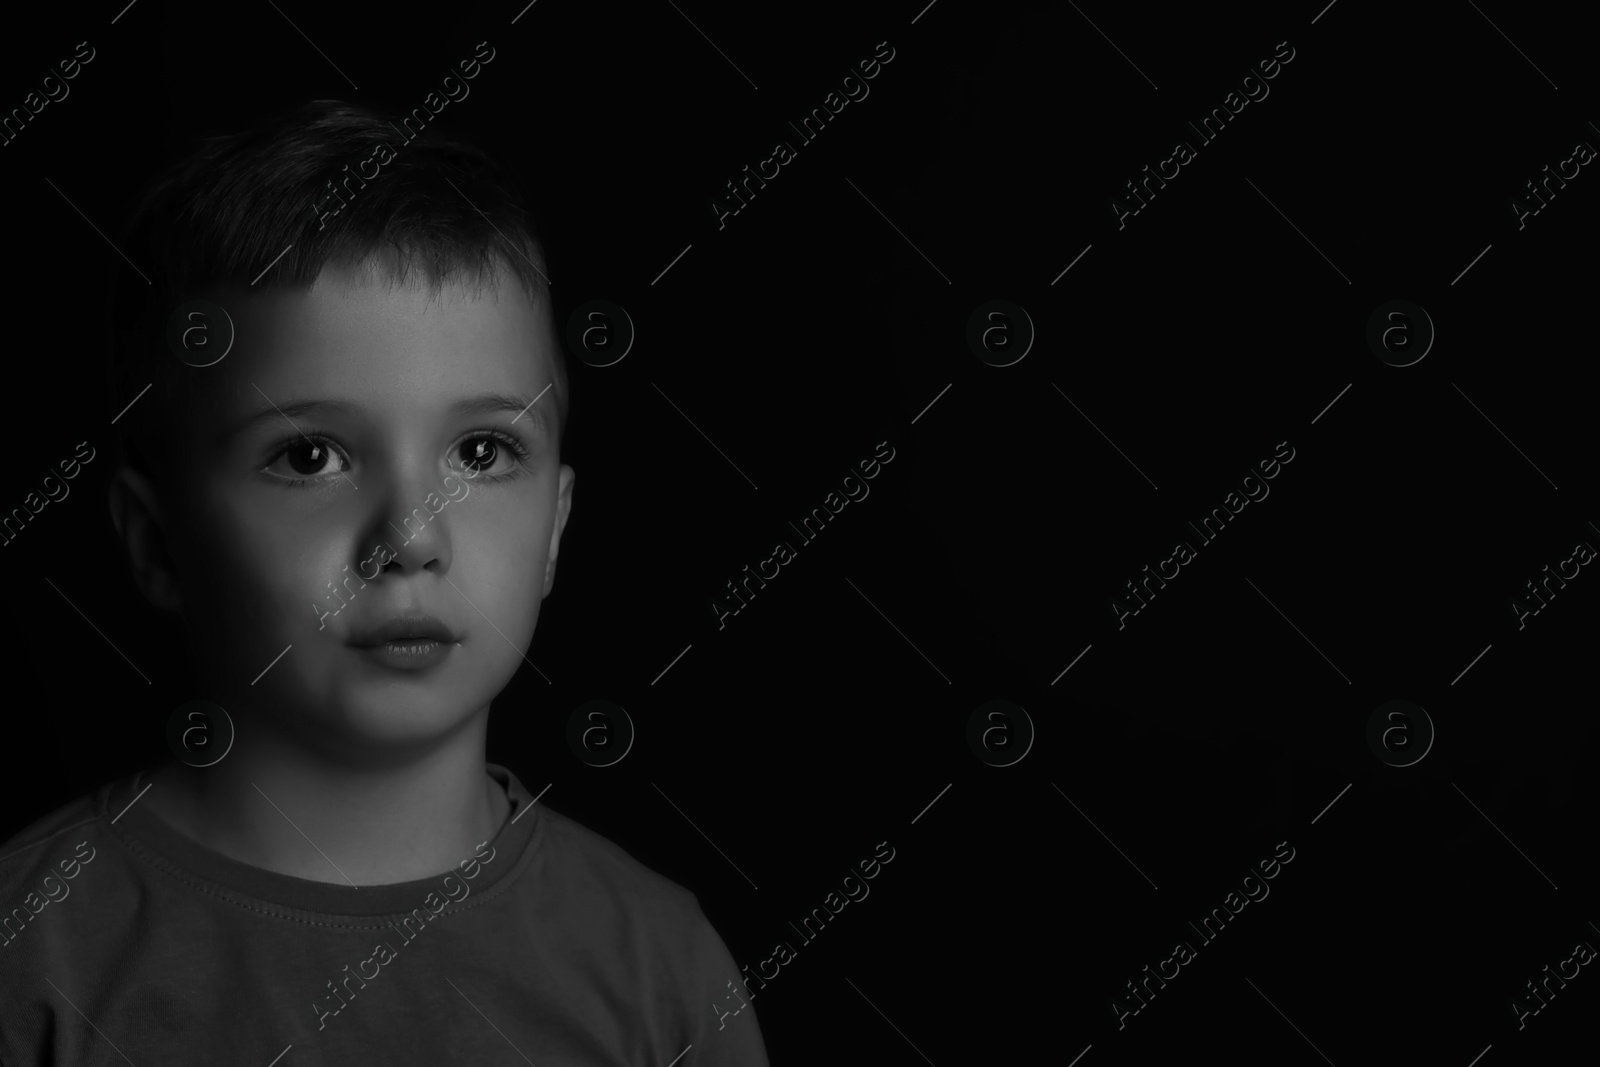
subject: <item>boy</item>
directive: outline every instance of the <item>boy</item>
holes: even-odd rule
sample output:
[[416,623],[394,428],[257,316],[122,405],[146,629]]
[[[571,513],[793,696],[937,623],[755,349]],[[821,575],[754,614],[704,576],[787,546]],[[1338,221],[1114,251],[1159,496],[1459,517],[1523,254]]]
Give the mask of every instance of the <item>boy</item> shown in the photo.
[[500,173],[482,154],[427,131],[408,140],[384,115],[336,102],[317,102],[238,136],[215,138],[146,191],[122,247],[152,278],[119,285],[112,410],[155,383],[118,423],[124,455],[110,492],[111,515],[141,591],[157,608],[182,615],[204,694],[227,712],[197,726],[231,742],[224,753],[139,771],[49,815],[0,848],[0,1064],[319,1063],[766,1066],[754,1013],[731,1015],[737,966],[690,892],[649,871],[609,841],[540,805],[508,770],[485,762],[489,705],[525,659],[572,504],[573,470],[559,461],[569,393],[538,243]]

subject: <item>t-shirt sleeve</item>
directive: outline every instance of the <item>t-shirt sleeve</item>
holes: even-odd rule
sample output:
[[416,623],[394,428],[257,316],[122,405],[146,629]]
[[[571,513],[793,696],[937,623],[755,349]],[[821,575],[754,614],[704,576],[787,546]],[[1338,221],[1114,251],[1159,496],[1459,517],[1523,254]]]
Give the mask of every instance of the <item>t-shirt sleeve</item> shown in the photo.
[[675,1067],[769,1067],[763,1038],[751,1000],[757,995],[746,991],[740,970],[719,934],[697,905],[695,962],[687,989],[692,1048]]

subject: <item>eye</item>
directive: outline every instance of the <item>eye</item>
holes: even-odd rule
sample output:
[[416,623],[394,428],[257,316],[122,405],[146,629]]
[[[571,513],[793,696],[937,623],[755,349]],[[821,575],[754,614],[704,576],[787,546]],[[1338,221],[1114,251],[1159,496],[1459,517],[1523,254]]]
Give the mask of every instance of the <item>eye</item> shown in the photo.
[[[278,442],[261,472],[287,488],[307,487],[325,482],[334,475],[348,471],[351,465],[339,447],[327,435],[309,429],[305,434]],[[466,437],[453,448],[449,466],[464,470],[468,477],[490,482],[502,481],[517,477],[526,471],[523,464],[531,455],[530,449],[516,436],[499,430],[483,430]],[[286,463],[288,471],[273,470]],[[331,460],[338,460],[338,466],[329,467]]]
[[505,460],[514,468],[518,460],[526,460],[531,453],[515,436],[499,431],[483,431],[464,439],[457,447],[457,461],[473,477],[482,477],[493,480],[516,476],[517,471],[504,468],[495,470],[498,461]]
[[342,472],[348,468],[348,463],[330,471],[326,465],[338,455],[333,449],[327,438],[314,434],[306,434],[286,443],[267,466],[268,472],[280,460],[285,460],[296,478],[315,478],[323,475]]
[[463,466],[481,471],[491,468],[500,454],[498,443],[486,434],[464,440],[458,450]]

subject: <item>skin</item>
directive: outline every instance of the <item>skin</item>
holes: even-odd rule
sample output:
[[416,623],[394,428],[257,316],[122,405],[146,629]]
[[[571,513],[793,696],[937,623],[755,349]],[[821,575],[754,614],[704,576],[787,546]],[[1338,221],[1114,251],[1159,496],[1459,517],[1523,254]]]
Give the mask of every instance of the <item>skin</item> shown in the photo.
[[[504,825],[510,802],[484,770],[489,705],[524,661],[544,598],[550,592],[575,476],[534,414],[554,428],[555,337],[546,301],[535,307],[514,284],[480,291],[450,284],[433,296],[424,284],[397,286],[371,267],[328,267],[308,293],[226,288],[207,295],[233,318],[237,340],[223,361],[197,372],[205,398],[185,414],[189,446],[173,449],[184,492],[167,496],[126,466],[112,478],[110,509],[142,593],[158,608],[182,614],[204,698],[227,708],[237,734],[225,759],[198,770],[172,759],[158,769],[141,803],[188,837],[239,862],[312,881],[361,886],[429,879],[455,866]],[[425,671],[399,671],[373,663],[345,641],[399,613],[434,614],[460,639],[443,662]],[[268,406],[336,396],[355,401],[356,412],[279,416],[230,439],[232,425]],[[457,398],[490,391],[536,398],[529,411],[450,416],[446,408]],[[525,460],[481,430],[513,433],[531,453]],[[373,551],[383,541],[397,552],[374,578]],[[471,479],[464,468],[489,447],[498,453]],[[326,434],[320,453],[300,435]],[[299,489],[269,475],[308,479]]]

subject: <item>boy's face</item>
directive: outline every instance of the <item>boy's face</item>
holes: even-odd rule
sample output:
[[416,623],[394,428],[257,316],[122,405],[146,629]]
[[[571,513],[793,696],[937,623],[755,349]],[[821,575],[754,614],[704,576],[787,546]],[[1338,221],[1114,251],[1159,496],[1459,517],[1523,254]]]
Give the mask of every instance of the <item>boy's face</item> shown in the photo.
[[[373,746],[427,744],[484,709],[524,661],[543,598],[551,588],[561,532],[570,512],[574,471],[559,462],[554,434],[554,330],[514,284],[476,296],[449,284],[432,300],[425,288],[393,287],[354,268],[328,268],[308,293],[233,290],[211,294],[233,319],[236,341],[224,360],[201,370],[205,401],[188,414],[180,513],[168,516],[185,624],[213,691],[303,737],[374,756]],[[402,613],[434,615],[456,637],[430,667],[403,670],[351,642]],[[511,409],[455,412],[456,403],[489,394],[518,398]],[[336,401],[348,407],[287,411],[308,401]],[[519,441],[526,459],[495,432]]]

